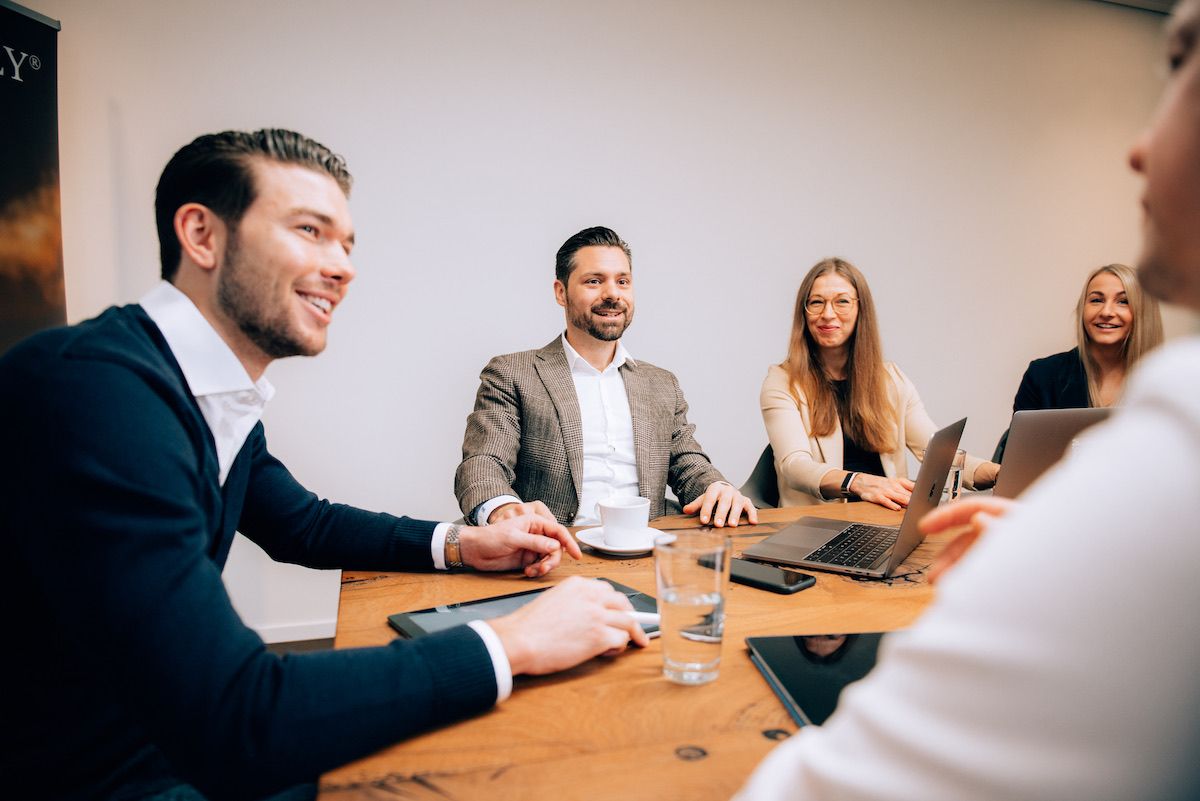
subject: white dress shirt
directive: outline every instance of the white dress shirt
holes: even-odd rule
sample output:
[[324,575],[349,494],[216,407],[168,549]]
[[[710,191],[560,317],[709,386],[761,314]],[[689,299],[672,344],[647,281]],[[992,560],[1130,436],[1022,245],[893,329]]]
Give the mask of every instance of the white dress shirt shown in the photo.
[[[261,419],[267,402],[273,397],[275,390],[265,376],[256,381],[251,378],[238,358],[188,297],[169,282],[161,281],[140,299],[139,304],[159,329],[178,363],[214,439],[219,465],[219,482],[223,486],[232,465],[254,427]],[[499,638],[491,627],[480,620],[469,624],[479,635],[486,646],[496,672],[499,703],[511,695],[512,687],[511,667]],[[430,546],[435,569],[446,570],[444,554],[445,538],[451,524],[441,523],[435,529]]]
[[159,329],[178,363],[215,441],[219,470],[219,482],[223,486],[233,462],[256,424],[261,420],[267,402],[273,397],[275,390],[265,376],[256,382],[249,376],[241,362],[186,295],[169,282],[161,281],[140,299],[139,304]]
[[[639,490],[632,417],[623,378],[618,369],[627,362],[636,364],[618,339],[612,362],[602,371],[596,369],[571,346],[564,333],[562,342],[576,393],[581,418],[583,450],[580,506],[573,522],[577,525],[595,525],[600,522],[596,506],[597,502],[613,495],[638,496]],[[520,503],[520,499],[510,495],[502,495],[480,504],[472,516],[478,525],[484,525],[494,510],[507,503]]]
[[1200,497],[1200,336],[1166,346],[1143,361],[1130,380],[1124,408],[1083,436],[1062,464],[1036,483],[1009,514],[995,524],[939,585],[936,601],[911,629],[886,639],[875,671],[843,693],[836,712],[823,726],[806,728],[771,752],[738,796],[745,801],[812,799],[912,801],[1075,801],[1190,799],[1200,797],[1200,640],[1194,618],[1200,607],[1198,501]]
[[562,341],[575,388],[581,415],[583,452],[580,506],[574,521],[574,525],[592,525],[600,523],[596,503],[613,495],[637,496],[639,491],[632,418],[624,381],[619,368],[631,359],[622,343],[618,341],[612,362],[602,371],[597,370],[573,349],[564,335]]

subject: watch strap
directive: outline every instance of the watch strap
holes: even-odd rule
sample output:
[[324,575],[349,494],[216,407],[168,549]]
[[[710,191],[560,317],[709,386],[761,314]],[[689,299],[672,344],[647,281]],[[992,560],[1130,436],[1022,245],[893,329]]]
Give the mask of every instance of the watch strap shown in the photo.
[[452,524],[447,531],[445,538],[445,560],[447,568],[461,568],[465,567],[461,554],[460,537],[462,526],[458,524]]

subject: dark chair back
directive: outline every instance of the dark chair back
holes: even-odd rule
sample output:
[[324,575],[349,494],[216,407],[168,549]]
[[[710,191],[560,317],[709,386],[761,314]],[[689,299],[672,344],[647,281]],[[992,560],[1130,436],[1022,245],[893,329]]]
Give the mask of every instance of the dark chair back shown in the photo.
[[772,447],[768,444],[764,449],[749,477],[740,489],[741,494],[751,500],[757,508],[776,508],[779,504],[779,495],[777,478]]

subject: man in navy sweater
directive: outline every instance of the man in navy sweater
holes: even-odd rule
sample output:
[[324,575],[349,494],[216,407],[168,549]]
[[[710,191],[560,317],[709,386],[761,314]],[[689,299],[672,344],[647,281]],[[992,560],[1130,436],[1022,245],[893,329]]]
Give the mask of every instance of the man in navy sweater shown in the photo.
[[6,798],[256,798],[313,780],[317,774],[411,735],[486,710],[510,694],[513,674],[553,672],[646,638],[625,611],[629,601],[600,582],[571,578],[514,615],[384,647],[275,657],[234,612],[220,576],[236,529],[274,558],[318,568],[523,570],[541,576],[579,548],[561,525],[533,516],[479,528],[392,517],[330,503],[305,490],[268,451],[260,416],[273,391],[262,372],[276,358],[320,353],[332,315],[355,274],[349,258],[354,238],[347,202],[351,179],[340,156],[292,131],[268,130],[202,136],[175,154],[159,180],[156,207],[164,280],[135,305],[109,309],[93,320],[31,337],[0,360],[0,419],[5,420],[5,457],[0,463],[0,531],[9,573],[0,590],[14,649],[0,667],[7,702],[0,744],[0,785]]

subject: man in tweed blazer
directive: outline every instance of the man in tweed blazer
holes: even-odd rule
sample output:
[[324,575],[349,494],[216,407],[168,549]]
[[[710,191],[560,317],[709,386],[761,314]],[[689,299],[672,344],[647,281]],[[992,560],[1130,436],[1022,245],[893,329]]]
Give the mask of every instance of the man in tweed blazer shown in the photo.
[[557,253],[555,297],[566,312],[567,331],[540,349],[494,357],[483,370],[473,413],[469,414],[455,490],[466,519],[480,525],[527,513],[542,514],[569,525],[596,522],[595,502],[613,494],[648,497],[652,518],[668,513],[665,496],[668,484],[683,504],[684,513],[699,513],[703,523],[736,525],[744,513],[752,523],[758,520],[753,505],[724,480],[693,437],[694,426],[686,420],[687,404],[674,374],[631,357],[618,340],[633,318],[634,302],[629,247],[611,229],[596,227],[572,235]]

